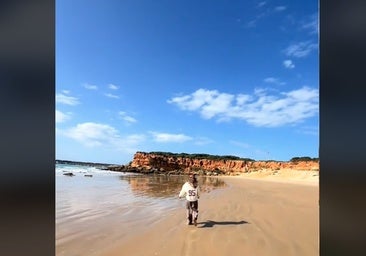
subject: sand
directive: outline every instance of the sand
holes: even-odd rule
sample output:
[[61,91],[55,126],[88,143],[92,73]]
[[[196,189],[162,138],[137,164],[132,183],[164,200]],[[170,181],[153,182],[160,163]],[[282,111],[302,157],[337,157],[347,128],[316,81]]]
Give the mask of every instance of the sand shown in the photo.
[[274,173],[270,171],[262,171],[254,173],[222,178],[229,186],[225,188],[202,194],[199,203],[199,218],[197,227],[186,225],[184,205],[182,201],[182,209],[176,209],[163,218],[148,225],[144,228],[140,226],[132,227],[129,231],[129,235],[117,241],[111,246],[94,255],[118,256],[122,255],[137,256],[161,255],[165,256],[178,255],[202,255],[219,256],[232,255],[281,256],[292,255],[303,256],[319,255],[319,199],[318,172],[308,172],[284,170]]

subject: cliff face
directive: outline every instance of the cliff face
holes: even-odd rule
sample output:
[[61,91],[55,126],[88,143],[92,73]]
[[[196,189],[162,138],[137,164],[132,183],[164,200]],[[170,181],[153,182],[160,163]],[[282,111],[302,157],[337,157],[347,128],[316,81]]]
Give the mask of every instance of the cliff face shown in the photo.
[[218,172],[222,174],[236,173],[256,171],[264,169],[275,170],[285,169],[302,170],[319,170],[319,161],[307,161],[287,162],[265,161],[255,161],[233,160],[211,159],[198,159],[174,156],[170,156],[141,152],[137,152],[134,156],[133,160],[129,166],[133,168],[141,168],[146,170],[157,169],[167,172],[179,170],[183,170],[183,172],[196,171],[204,170],[205,171]]

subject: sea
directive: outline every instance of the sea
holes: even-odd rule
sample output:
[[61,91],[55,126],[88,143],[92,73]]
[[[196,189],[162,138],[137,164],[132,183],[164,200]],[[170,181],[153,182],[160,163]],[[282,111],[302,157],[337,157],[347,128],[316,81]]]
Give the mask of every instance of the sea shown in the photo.
[[[185,203],[184,199],[178,199],[179,192],[187,177],[183,176],[153,175],[146,175],[124,172],[115,172],[90,166],[71,164],[55,164],[55,197],[56,203],[55,207],[56,215],[55,223],[56,233],[56,255],[98,255],[101,249],[129,235],[130,231],[139,232],[154,224],[177,209],[182,209],[182,219],[185,215],[184,207]],[[227,186],[219,177],[199,177],[198,182],[202,193],[213,193]],[[73,176],[65,175],[72,172]]]

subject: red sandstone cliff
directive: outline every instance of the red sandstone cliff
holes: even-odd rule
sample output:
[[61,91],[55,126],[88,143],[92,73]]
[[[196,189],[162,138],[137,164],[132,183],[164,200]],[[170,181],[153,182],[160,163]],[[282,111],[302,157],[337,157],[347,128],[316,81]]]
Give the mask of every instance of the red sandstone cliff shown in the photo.
[[165,155],[141,152],[137,152],[134,156],[133,160],[130,164],[130,167],[143,169],[147,170],[156,169],[162,170],[166,172],[181,170],[185,173],[191,171],[197,171],[214,172],[224,174],[228,174],[255,171],[265,169],[274,171],[283,169],[304,170],[319,170],[319,161],[297,161],[295,162],[291,161],[287,162],[267,161],[255,161],[235,160],[213,159],[199,159],[169,155]]

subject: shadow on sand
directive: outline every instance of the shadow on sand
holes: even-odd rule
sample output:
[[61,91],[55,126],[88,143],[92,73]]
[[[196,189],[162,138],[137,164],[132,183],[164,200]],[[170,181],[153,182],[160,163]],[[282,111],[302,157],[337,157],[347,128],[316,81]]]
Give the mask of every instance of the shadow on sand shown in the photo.
[[241,221],[216,221],[208,220],[203,222],[199,222],[196,224],[201,225],[203,225],[198,227],[201,228],[210,228],[214,226],[215,225],[234,225],[249,224],[249,223],[243,220]]

